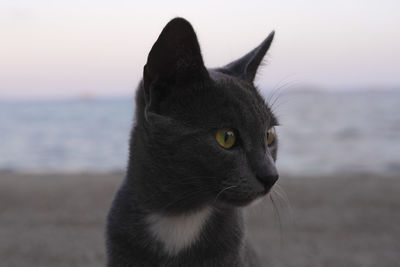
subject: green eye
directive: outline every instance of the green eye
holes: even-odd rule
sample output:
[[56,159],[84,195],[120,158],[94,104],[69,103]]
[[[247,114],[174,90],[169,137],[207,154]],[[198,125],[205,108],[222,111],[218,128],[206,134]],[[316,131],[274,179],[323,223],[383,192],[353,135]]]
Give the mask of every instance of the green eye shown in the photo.
[[275,129],[274,127],[273,127],[269,129],[267,133],[267,142],[268,146],[272,144],[274,142],[276,134]]
[[234,130],[226,128],[221,129],[217,130],[216,135],[216,140],[220,146],[227,149],[231,148],[234,145],[236,140],[236,136]]

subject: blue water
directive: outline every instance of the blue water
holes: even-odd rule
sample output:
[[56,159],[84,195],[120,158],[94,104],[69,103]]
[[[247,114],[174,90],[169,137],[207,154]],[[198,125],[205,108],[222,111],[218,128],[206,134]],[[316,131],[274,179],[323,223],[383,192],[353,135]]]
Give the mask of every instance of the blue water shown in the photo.
[[400,175],[400,91],[384,92],[360,92],[294,93],[282,96],[282,105],[276,109],[281,118],[282,125],[279,129],[281,134],[280,158],[278,162],[282,170],[294,174],[331,174],[352,173]]
[[[400,91],[373,92],[353,91],[351,92],[289,92],[281,94],[273,107],[282,125],[277,128],[280,143],[278,159],[278,167],[282,173],[306,175],[326,175],[348,173],[383,174],[400,175]],[[116,99],[12,102],[0,102],[0,171],[71,172],[103,172],[123,170],[127,167],[128,141],[134,110],[133,97]]]

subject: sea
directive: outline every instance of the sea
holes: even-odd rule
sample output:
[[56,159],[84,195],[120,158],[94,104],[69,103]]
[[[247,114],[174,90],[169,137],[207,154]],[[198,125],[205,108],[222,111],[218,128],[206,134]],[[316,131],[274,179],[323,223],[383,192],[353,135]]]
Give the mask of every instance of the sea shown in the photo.
[[[279,137],[278,168],[281,173],[292,175],[309,176],[326,176],[350,174],[400,176],[400,90],[385,91],[373,90],[333,91],[315,91],[295,90],[284,92],[264,92],[281,124],[276,129]],[[0,100],[0,172],[34,172],[38,173],[55,172],[75,173],[90,172],[102,173],[106,172],[125,171],[127,166],[129,136],[134,116],[134,96],[127,97],[53,100]]]

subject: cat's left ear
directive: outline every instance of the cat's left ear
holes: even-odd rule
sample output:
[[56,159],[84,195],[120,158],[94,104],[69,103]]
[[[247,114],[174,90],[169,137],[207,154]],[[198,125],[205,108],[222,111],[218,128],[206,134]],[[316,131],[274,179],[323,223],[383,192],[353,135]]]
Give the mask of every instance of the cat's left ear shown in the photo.
[[259,46],[255,48],[247,54],[239,59],[232,62],[221,69],[222,71],[234,76],[241,78],[250,82],[253,82],[261,62],[270,47],[274,37],[275,32],[273,30],[268,36]]

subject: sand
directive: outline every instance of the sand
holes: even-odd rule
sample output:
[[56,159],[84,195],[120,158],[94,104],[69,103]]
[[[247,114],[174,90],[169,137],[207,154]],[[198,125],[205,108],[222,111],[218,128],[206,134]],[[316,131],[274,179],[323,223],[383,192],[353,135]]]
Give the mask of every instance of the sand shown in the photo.
[[[304,267],[319,266],[330,267],[349,266],[353,267],[400,266],[400,177],[350,176],[352,177],[321,177],[315,178],[293,177],[281,177],[280,186],[272,196],[277,210],[275,210],[268,197],[261,203],[246,210],[249,235],[263,260],[266,266],[289,266]],[[105,266],[105,253],[104,236],[105,218],[112,198],[124,174],[84,174],[74,175],[52,174],[24,174],[2,173],[0,177],[0,266],[11,267],[40,266]],[[286,192],[289,201],[286,201],[282,189]]]

